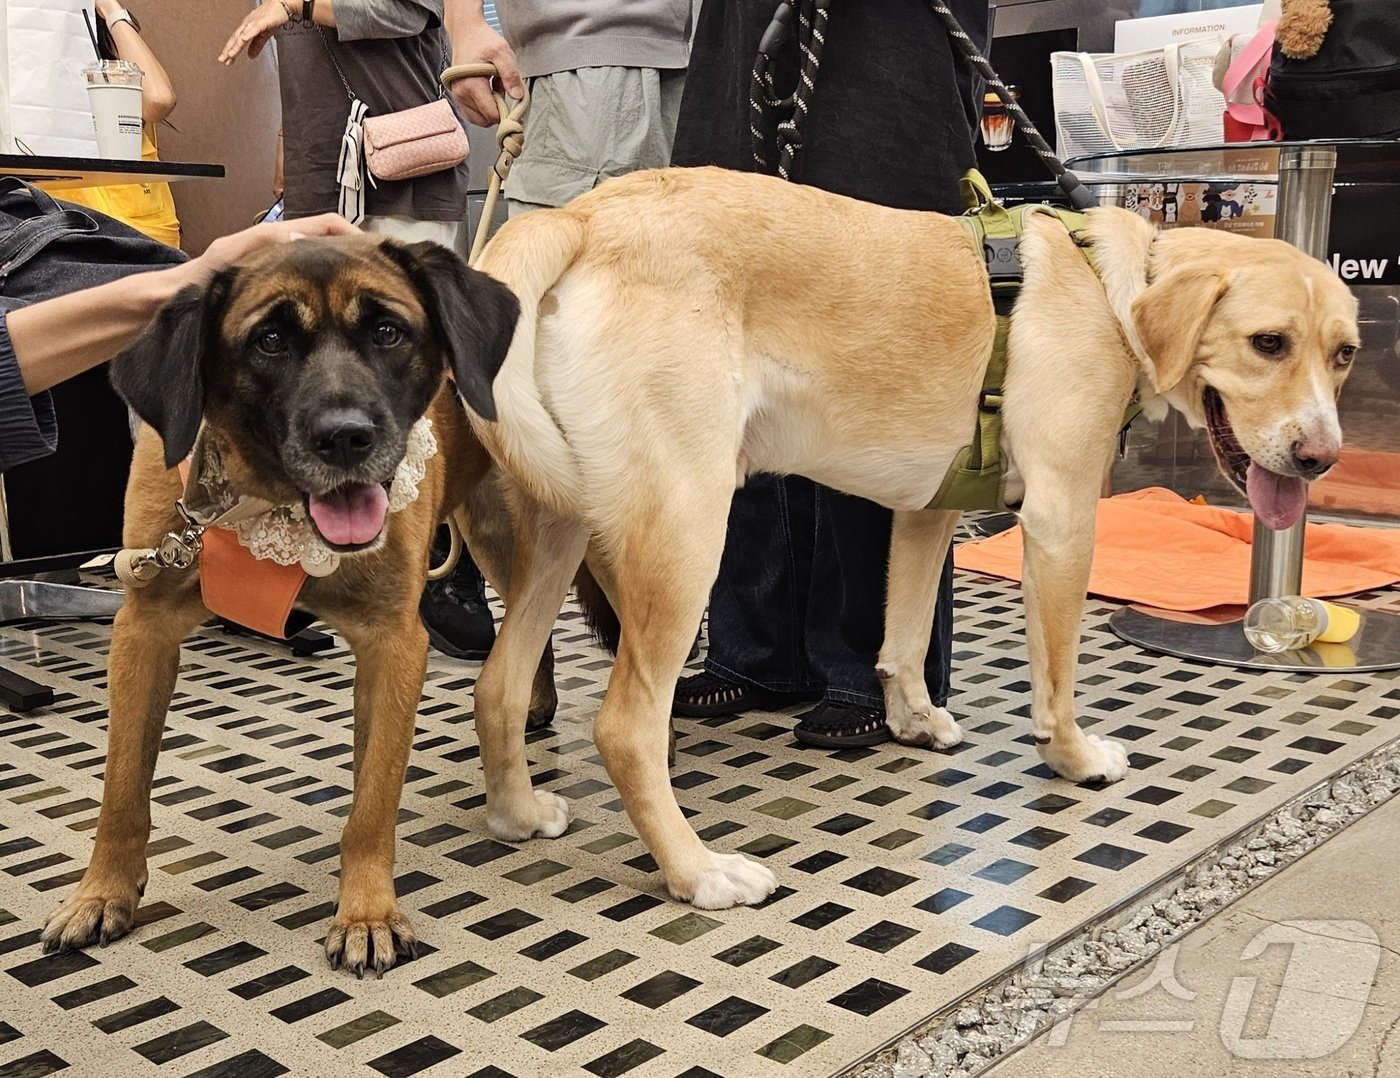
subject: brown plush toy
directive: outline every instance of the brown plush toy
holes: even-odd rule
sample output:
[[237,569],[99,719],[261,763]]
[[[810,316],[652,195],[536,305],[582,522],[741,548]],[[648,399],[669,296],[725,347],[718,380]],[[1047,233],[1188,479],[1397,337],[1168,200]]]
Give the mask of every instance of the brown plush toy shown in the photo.
[[1309,59],[1316,55],[1320,48],[1333,17],[1328,0],[1282,0],[1282,15],[1276,30],[1276,42],[1285,56],[1298,60]]

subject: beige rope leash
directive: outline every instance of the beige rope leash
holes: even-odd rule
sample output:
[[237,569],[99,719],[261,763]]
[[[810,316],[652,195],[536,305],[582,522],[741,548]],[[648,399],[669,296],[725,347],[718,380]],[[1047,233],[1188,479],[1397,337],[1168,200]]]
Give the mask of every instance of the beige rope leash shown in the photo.
[[179,528],[166,534],[155,548],[123,548],[114,558],[113,566],[118,579],[127,587],[140,588],[150,584],[163,569],[187,570],[193,566],[201,551],[203,533],[209,528],[233,524],[265,513],[275,508],[275,504],[250,496],[243,496],[230,508],[222,512],[210,503],[201,483],[204,472],[205,435],[202,426],[193,450],[182,496],[175,504],[183,523]]
[[435,581],[445,578],[455,569],[464,548],[460,531],[454,517],[449,516],[445,522],[448,532],[449,548],[441,564],[435,567],[430,566],[427,576],[428,581]]
[[[501,93],[492,91],[501,116],[496,133],[496,141],[500,152],[494,165],[486,197],[468,258],[468,265],[475,264],[486,241],[497,198],[515,160],[520,154],[524,141],[523,118],[529,106],[529,91],[522,88],[523,98],[518,102],[513,102]],[[469,78],[494,78],[498,73],[492,63],[470,63],[450,66],[441,73],[440,80],[445,89],[450,90],[455,82]]]
[[[475,265],[486,242],[497,200],[514,162],[522,150],[524,138],[523,117],[529,105],[529,92],[522,86],[523,97],[518,103],[493,90],[500,117],[496,133],[499,154],[494,164],[485,199],[467,260],[469,266]],[[428,580],[433,581],[444,578],[454,570],[464,549],[456,517],[449,516],[447,523],[449,538],[449,550],[443,562],[428,571]],[[448,66],[440,75],[442,86],[449,91],[455,82],[469,78],[494,78],[498,72],[492,63],[482,62]]]

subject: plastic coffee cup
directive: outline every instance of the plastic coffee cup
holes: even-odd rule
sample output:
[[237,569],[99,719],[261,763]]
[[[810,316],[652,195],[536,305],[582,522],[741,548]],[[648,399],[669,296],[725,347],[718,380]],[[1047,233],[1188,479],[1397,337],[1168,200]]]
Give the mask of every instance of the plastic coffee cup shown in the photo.
[[107,159],[140,160],[142,145],[142,70],[132,62],[118,61],[94,61],[83,68],[93,120],[99,157]]

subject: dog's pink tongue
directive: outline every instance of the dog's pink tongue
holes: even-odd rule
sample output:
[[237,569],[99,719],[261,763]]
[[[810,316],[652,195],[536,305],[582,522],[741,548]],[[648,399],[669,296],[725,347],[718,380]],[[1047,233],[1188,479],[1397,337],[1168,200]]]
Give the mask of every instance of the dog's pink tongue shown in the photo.
[[309,498],[309,512],[322,538],[331,544],[348,546],[361,545],[373,541],[383,529],[388,511],[388,496],[382,485],[371,483],[349,485],[321,495],[314,495]]
[[1251,461],[1247,472],[1246,489],[1249,502],[1258,519],[1272,530],[1283,530],[1297,522],[1306,508],[1307,494],[1305,481],[1299,478],[1280,476]]

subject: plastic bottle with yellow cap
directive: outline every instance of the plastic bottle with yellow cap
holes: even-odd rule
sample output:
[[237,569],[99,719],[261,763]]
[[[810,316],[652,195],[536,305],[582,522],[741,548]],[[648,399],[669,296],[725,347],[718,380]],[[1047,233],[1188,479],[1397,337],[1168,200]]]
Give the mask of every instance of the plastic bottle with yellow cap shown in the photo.
[[1316,641],[1331,643],[1342,643],[1352,638],[1359,628],[1360,615],[1354,610],[1313,598],[1286,596],[1259,600],[1248,609],[1243,622],[1244,636],[1257,651],[1271,654],[1301,649]]

